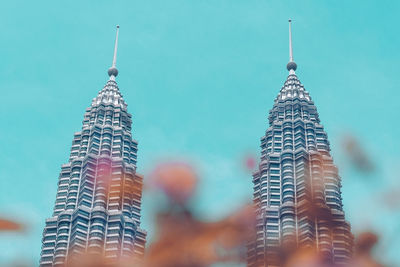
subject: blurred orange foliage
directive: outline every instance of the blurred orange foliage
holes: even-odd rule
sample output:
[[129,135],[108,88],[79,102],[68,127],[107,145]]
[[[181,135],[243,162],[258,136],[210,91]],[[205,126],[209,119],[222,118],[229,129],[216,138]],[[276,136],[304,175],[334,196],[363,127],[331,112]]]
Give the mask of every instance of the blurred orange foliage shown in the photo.
[[3,218],[2,220],[0,217],[0,231],[15,231],[19,232],[24,230],[25,228],[23,225],[17,222],[6,219]]

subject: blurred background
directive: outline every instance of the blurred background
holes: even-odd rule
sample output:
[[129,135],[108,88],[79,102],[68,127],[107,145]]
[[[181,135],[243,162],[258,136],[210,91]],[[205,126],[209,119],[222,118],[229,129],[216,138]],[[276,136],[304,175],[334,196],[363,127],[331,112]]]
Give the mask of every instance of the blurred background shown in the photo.
[[[133,137],[139,141],[138,172],[147,176],[159,162],[171,159],[188,162],[196,171],[199,177],[198,189],[191,201],[195,214],[204,220],[216,221],[230,214],[252,198],[251,169],[260,156],[260,138],[268,127],[267,114],[287,75],[285,67],[288,60],[288,17],[293,19],[294,58],[299,67],[296,73],[314,100],[331,144],[332,154],[343,181],[342,194],[345,212],[355,234],[370,229],[380,235],[375,254],[380,261],[390,266],[399,266],[400,208],[400,127],[398,123],[400,90],[398,70],[400,37],[397,32],[400,1],[302,1],[230,0],[66,1],[26,1],[16,0],[2,3],[0,50],[0,217],[23,224],[14,231],[0,232],[0,266],[15,264],[38,264],[44,222],[52,213],[61,164],[67,162],[74,132],[80,130],[84,112],[108,78],[106,71],[111,65],[116,24],[121,25],[117,66],[119,70],[117,81],[133,118]],[[149,232],[148,245],[154,238],[154,215],[160,203],[158,193],[145,191],[142,204],[143,228]]]

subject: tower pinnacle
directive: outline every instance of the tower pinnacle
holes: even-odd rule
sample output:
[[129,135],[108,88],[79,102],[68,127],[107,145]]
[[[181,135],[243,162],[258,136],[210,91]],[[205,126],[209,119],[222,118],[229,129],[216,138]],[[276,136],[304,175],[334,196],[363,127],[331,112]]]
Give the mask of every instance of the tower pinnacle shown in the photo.
[[293,60],[293,56],[292,39],[291,22],[292,20],[290,19],[288,20],[289,24],[289,63],[287,65],[287,69],[288,69],[290,73],[295,73],[293,72],[297,69],[297,65]]
[[117,55],[118,41],[119,25],[117,25],[116,28],[116,36],[114,50],[113,60],[112,65],[109,69],[108,72],[109,77],[110,75],[110,79],[114,80],[117,75],[118,75],[118,71],[116,67],[116,59]]

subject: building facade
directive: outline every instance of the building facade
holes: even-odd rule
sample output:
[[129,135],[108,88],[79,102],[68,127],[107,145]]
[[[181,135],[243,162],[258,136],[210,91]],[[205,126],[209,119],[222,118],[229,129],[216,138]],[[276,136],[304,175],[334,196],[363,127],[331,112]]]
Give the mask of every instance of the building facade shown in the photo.
[[257,215],[256,236],[248,246],[248,266],[282,266],[284,262],[284,253],[286,249],[303,247],[315,248],[325,261],[339,266],[347,263],[352,254],[352,244],[353,240],[349,223],[345,222],[341,193],[341,178],[330,154],[330,145],[325,131],[321,124],[315,104],[295,73],[297,66],[293,59],[291,40],[291,25],[289,20],[290,60],[287,66],[289,74],[275,101],[273,106],[269,113],[269,126],[261,140],[261,158],[258,170],[253,174],[254,200]]
[[143,177],[136,173],[137,153],[138,143],[132,137],[131,129],[132,123],[131,114],[128,113],[127,106],[115,80],[118,73],[116,66],[116,58],[119,26],[117,31],[112,68],[108,69],[109,79],[103,88],[93,100],[90,107],[85,112],[81,131],[75,133],[68,163],[62,165],[58,183],[58,187],[54,209],[52,217],[46,220],[43,236],[40,266],[57,266],[78,258],[83,254],[100,255],[111,262],[117,261],[123,258],[141,258],[144,252],[146,232],[140,228],[142,183]]

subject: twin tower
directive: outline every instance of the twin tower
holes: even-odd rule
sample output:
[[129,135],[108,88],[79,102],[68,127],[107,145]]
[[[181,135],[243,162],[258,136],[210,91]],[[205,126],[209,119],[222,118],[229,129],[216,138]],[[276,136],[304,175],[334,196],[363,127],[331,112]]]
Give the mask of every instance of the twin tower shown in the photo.
[[[261,158],[258,171],[253,174],[254,192],[254,202],[257,218],[256,237],[248,246],[248,266],[253,267],[282,265],[281,253],[283,247],[295,246],[316,247],[327,261],[339,265],[348,261],[351,256],[353,239],[350,230],[350,225],[345,221],[342,203],[340,177],[331,157],[328,139],[320,122],[315,105],[295,74],[297,66],[293,59],[291,36],[291,25],[289,20],[290,60],[287,66],[289,75],[278,95],[269,114],[269,127],[261,140]],[[140,227],[141,199],[143,177],[136,173],[137,153],[137,142],[132,138],[131,129],[132,121],[125,102],[115,80],[118,74],[116,63],[119,25],[117,29],[112,67],[107,71],[110,78],[86,110],[81,131],[75,133],[68,163],[62,165],[54,209],[52,217],[46,220],[43,236],[40,266],[61,266],[79,259],[84,254],[100,255],[107,260],[116,261],[125,257],[143,259],[146,237],[146,232]]]

